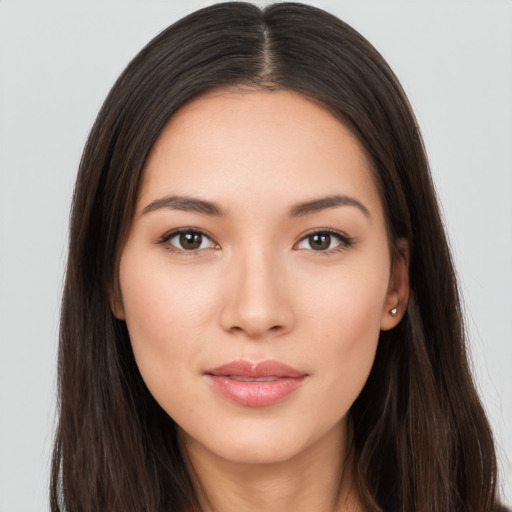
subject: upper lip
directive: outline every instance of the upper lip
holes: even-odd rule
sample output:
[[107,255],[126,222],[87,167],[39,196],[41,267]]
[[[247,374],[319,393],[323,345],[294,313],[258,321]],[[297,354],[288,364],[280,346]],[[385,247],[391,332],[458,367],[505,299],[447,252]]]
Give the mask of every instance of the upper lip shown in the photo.
[[207,370],[203,373],[214,376],[225,376],[223,377],[233,376],[255,378],[267,377],[288,378],[292,378],[305,377],[307,373],[296,369],[288,365],[278,361],[268,360],[255,363],[244,360],[239,360],[226,363],[214,368]]

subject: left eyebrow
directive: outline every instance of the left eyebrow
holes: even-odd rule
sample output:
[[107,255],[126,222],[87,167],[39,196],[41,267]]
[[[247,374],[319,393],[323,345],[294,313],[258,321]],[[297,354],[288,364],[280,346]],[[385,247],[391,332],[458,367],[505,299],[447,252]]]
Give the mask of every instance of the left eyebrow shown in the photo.
[[358,208],[366,217],[371,218],[369,210],[358,200],[352,197],[344,195],[333,195],[299,203],[293,206],[290,211],[290,217],[298,217],[317,212],[342,206],[350,206]]
[[154,200],[143,209],[142,214],[146,214],[164,208],[197,213],[201,214],[222,217],[227,215],[218,204],[213,202],[191,197],[173,195],[175,196],[168,196]]

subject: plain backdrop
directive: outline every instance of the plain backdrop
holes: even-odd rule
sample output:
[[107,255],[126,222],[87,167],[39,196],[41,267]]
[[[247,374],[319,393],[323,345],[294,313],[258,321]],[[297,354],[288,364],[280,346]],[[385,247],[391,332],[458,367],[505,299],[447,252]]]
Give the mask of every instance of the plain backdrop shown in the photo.
[[[0,512],[33,512],[46,510],[49,461],[55,417],[55,385],[59,303],[66,255],[68,211],[75,174],[85,139],[105,95],[124,66],[154,35],[181,16],[208,3],[196,1],[96,1],[70,2],[13,0],[0,2]],[[336,14],[364,34],[387,59],[407,91],[422,128],[463,290],[476,377],[496,435],[506,502],[512,502],[512,118],[512,2],[508,0],[455,1],[327,0],[312,3]]]

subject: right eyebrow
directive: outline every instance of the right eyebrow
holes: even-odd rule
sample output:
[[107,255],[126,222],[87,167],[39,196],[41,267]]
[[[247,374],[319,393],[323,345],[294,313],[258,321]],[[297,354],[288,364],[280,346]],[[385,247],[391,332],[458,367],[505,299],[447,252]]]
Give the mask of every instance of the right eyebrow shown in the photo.
[[350,206],[358,208],[366,217],[371,218],[370,212],[363,203],[356,199],[356,198],[344,195],[333,195],[331,196],[323,197],[309,201],[303,202],[296,205],[291,209],[290,215],[293,217],[298,217],[328,209],[344,206]]
[[224,217],[226,214],[222,208],[217,203],[201,199],[185,196],[173,195],[171,196],[166,196],[155,200],[145,206],[142,212],[143,215],[164,208],[185,211],[214,216]]

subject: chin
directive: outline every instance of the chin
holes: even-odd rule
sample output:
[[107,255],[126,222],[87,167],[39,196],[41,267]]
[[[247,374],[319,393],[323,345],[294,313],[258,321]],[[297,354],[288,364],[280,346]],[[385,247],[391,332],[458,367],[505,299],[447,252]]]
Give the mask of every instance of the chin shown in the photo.
[[299,440],[289,439],[285,442],[281,439],[251,440],[241,439],[233,442],[219,444],[210,447],[210,451],[219,457],[234,464],[247,465],[265,465],[282,463],[292,459],[304,451],[305,447]]
[[214,457],[234,464],[247,465],[266,465],[283,463],[306,455],[310,450],[320,446],[325,443],[332,449],[343,439],[341,432],[344,428],[344,422],[340,421],[331,426],[310,424],[307,420],[297,420],[291,423],[242,421],[229,425],[225,423],[211,426],[206,436],[202,433],[186,432],[182,431],[181,439],[186,451],[192,454],[207,453]]

